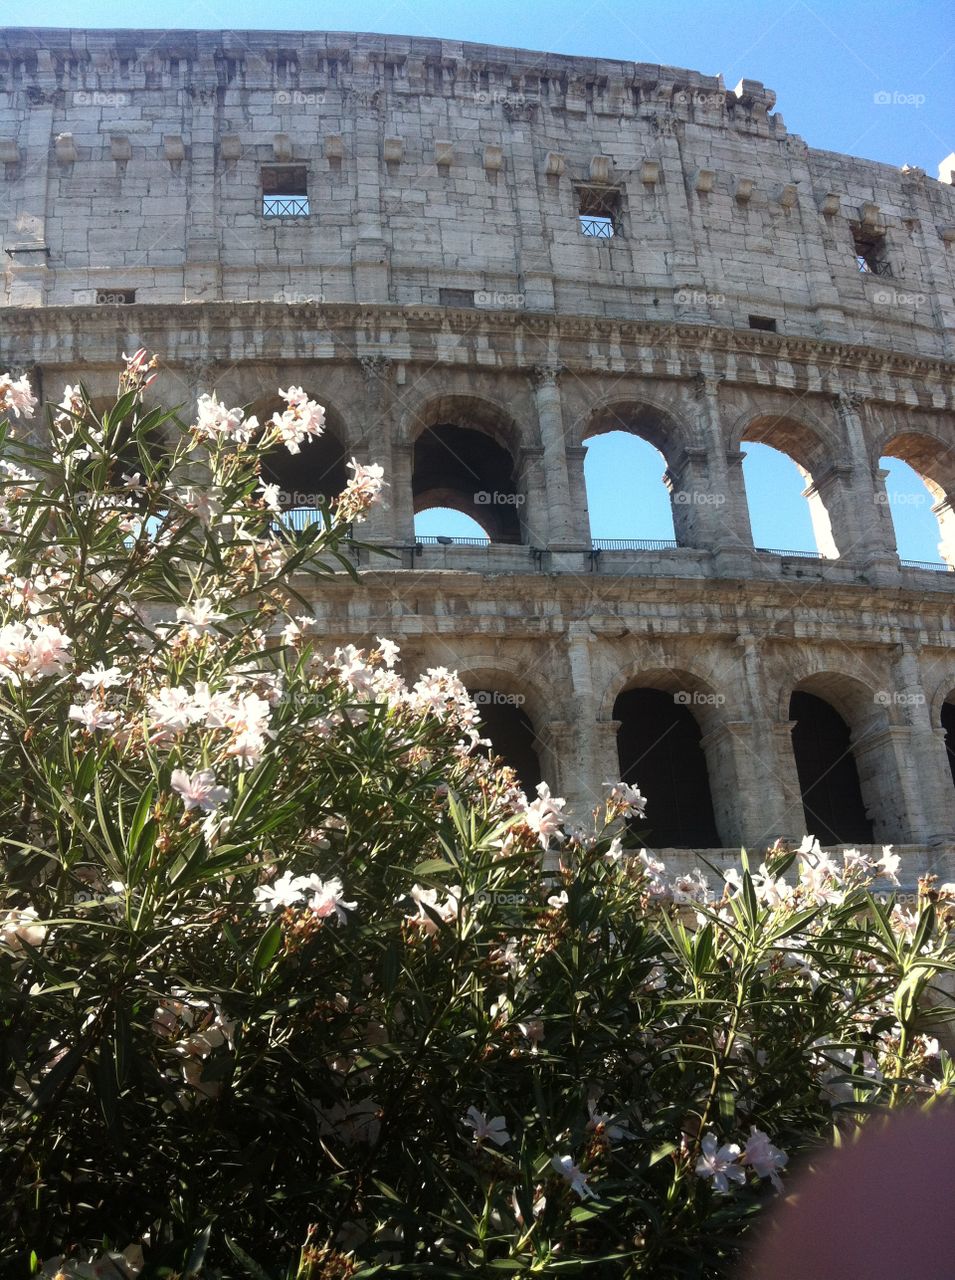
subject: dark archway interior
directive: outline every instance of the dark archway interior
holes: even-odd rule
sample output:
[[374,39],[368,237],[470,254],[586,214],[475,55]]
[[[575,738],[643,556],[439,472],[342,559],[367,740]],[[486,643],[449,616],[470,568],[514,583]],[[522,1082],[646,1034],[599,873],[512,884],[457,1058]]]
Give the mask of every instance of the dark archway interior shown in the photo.
[[945,742],[948,760],[952,775],[953,783],[955,785],[955,703],[947,702],[942,705],[941,716],[941,722],[945,732]]
[[866,815],[857,769],[850,742],[850,730],[841,715],[825,700],[804,691],[795,691],[791,697],[789,715],[795,723],[792,732],[793,747],[808,834],[815,836],[822,844],[873,843],[873,823]]
[[533,799],[537,785],[541,780],[541,770],[536,745],[536,736],[530,719],[522,707],[515,702],[512,696],[488,689],[469,691],[480,710],[480,736],[490,739],[493,753],[501,757],[516,773],[521,787]]
[[326,426],[322,434],[303,443],[298,454],[291,454],[283,444],[271,450],[262,462],[262,479],[279,486],[281,506],[287,509],[318,507],[322,501],[331,501],[343,491],[349,477],[346,451],[336,434]]
[[658,848],[720,848],[699,724],[688,708],[674,701],[674,693],[639,687],[618,695],[612,716],[621,722],[617,740],[621,780],[638,787],[647,799],[647,817],[634,820],[633,826],[648,843]]
[[415,512],[441,505],[460,511],[476,520],[494,542],[519,543],[523,540],[518,510],[520,503],[512,457],[508,451],[484,432],[444,423],[427,429],[415,440],[412,482]]

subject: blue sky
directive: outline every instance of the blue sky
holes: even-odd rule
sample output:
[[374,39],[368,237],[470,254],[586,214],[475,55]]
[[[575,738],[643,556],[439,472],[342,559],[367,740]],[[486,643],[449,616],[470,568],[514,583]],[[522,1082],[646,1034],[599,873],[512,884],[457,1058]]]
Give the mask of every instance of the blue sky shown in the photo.
[[[710,74],[722,73],[729,88],[745,76],[773,88],[788,128],[815,147],[923,168],[934,178],[940,160],[955,148],[952,109],[955,81],[955,7],[935,0],[739,0],[729,4],[683,0],[521,0],[485,0],[480,4],[427,0],[320,0],[273,0],[266,5],[248,0],[166,0],[153,11],[141,11],[120,0],[2,0],[0,22],[10,26],[318,29],[412,34],[682,66]],[[591,450],[587,468],[593,535],[600,537],[672,537],[667,497],[659,482],[663,462],[647,445],[607,437]],[[797,549],[814,547],[799,476],[790,461],[750,445],[746,476],[757,544]],[[921,484],[902,464],[891,464],[888,485],[902,556],[937,561],[937,529]],[[422,521],[420,532],[465,532],[465,517],[429,513]],[[621,502],[619,476],[628,459],[636,460],[640,499]]]

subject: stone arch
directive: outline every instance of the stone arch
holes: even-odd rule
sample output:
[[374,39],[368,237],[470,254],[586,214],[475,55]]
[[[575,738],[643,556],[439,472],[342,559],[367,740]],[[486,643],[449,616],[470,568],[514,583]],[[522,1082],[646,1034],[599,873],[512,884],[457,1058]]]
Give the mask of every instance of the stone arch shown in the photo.
[[[309,397],[318,401],[325,408],[325,426],[321,435],[302,443],[299,454],[292,454],[282,444],[273,448],[262,462],[262,479],[279,485],[281,505],[286,509],[313,511],[324,501],[331,501],[343,490],[350,474],[346,467],[351,455],[348,445],[348,433],[342,414],[322,396],[313,395],[309,388],[304,388]],[[248,415],[255,415],[263,427],[276,411],[280,413],[287,407],[285,401],[273,392],[261,396],[249,406]]]
[[933,500],[932,511],[938,522],[940,539],[938,550],[943,560],[955,569],[955,443],[947,443],[937,435],[923,430],[910,430],[903,428],[885,435],[878,447],[875,460],[876,466],[882,457],[891,457],[907,463],[921,479]]
[[840,554],[840,543],[846,546],[849,540],[833,524],[834,504],[827,500],[826,492],[833,461],[832,447],[816,426],[811,424],[787,405],[778,410],[762,408],[738,418],[730,433],[730,449],[743,451],[746,443],[763,444],[790,458],[798,470],[805,484],[803,495],[807,501],[817,548],[824,558],[837,558]]
[[898,841],[901,837],[899,813],[902,797],[897,761],[893,747],[891,704],[885,691],[876,691],[865,679],[839,671],[824,669],[802,675],[781,692],[781,710],[792,727],[793,752],[808,832],[826,843],[871,843],[875,840]]
[[499,657],[475,658],[460,667],[457,674],[474,698],[481,712],[484,734],[491,739],[492,749],[514,768],[525,791],[533,798],[537,783],[546,778],[553,782],[556,762],[547,731],[548,709],[555,701],[526,676],[526,670],[519,662]]
[[[630,398],[617,395],[605,397],[590,408],[578,421],[572,434],[585,454],[587,441],[612,432],[619,432],[636,437],[650,445],[660,455],[661,469],[658,479],[668,492],[675,540],[681,545],[694,545],[698,540],[693,526],[698,512],[685,502],[683,490],[693,487],[691,456],[699,453],[691,430],[669,409],[643,396]],[[625,501],[634,499],[633,478],[625,469],[621,479],[620,496]],[[588,509],[593,505],[588,497]]]
[[702,677],[686,670],[660,666],[640,666],[619,682],[605,694],[604,707],[617,725],[618,763],[622,780],[640,787],[647,799],[647,815],[633,824],[654,847],[715,848],[731,842],[732,820],[729,809],[736,796],[736,775],[732,743],[723,714],[724,698]]
[[947,678],[938,690],[932,704],[932,723],[941,736],[953,783],[955,786],[955,673]]
[[403,428],[412,447],[412,498],[414,513],[437,507],[446,507],[474,518],[492,541],[507,543],[525,542],[525,512],[526,487],[521,465],[520,431],[515,421],[499,403],[485,397],[449,394],[430,398],[407,416]]

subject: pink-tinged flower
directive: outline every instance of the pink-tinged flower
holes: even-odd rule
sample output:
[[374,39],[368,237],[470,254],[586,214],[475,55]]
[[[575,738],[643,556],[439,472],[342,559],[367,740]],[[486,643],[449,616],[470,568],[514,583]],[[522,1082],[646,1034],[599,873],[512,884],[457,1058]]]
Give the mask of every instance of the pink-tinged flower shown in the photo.
[[336,513],[339,520],[343,522],[362,521],[365,512],[380,500],[384,482],[384,470],[379,464],[365,465],[352,458],[347,465],[355,473],[349,479],[337,502]]
[[46,935],[46,926],[39,922],[37,912],[31,907],[10,909],[4,915],[0,915],[0,942],[12,950],[21,950],[24,943],[33,947],[39,947]]
[[104,690],[122,684],[127,677],[118,666],[105,667],[101,661],[90,670],[77,676],[77,682],[87,690]]
[[18,622],[0,627],[0,678],[8,678],[19,684],[23,682],[63,673],[70,661],[68,649],[73,641],[57,628],[32,619],[26,624]]
[[545,1032],[543,1020],[539,1017],[531,1017],[516,1024],[520,1034],[531,1044],[531,1055],[536,1056],[538,1052],[538,1046],[543,1042]]
[[24,375],[14,381],[9,374],[0,374],[0,412],[11,412],[17,417],[33,418],[37,399],[33,394],[28,378]]
[[279,390],[280,396],[285,400],[288,407],[281,414],[276,411],[269,423],[275,428],[280,441],[285,444],[290,453],[299,454],[300,446],[306,439],[318,437],[324,431],[325,409],[316,402],[309,399],[301,387],[291,387],[287,390]]
[[229,800],[231,793],[228,788],[216,785],[215,775],[212,770],[201,770],[189,775],[184,769],[174,769],[171,778],[171,787],[181,796],[186,812],[196,807],[207,813],[213,812]]
[[388,669],[392,669],[395,665],[400,652],[399,646],[394,641],[378,636],[376,640],[382,661]]
[[588,1185],[587,1177],[573,1161],[571,1155],[555,1156],[551,1160],[552,1167],[564,1178],[571,1188],[581,1199],[592,1198],[597,1198],[596,1192]]
[[214,603],[209,597],[200,597],[188,606],[177,608],[177,620],[182,624],[185,631],[196,638],[227,618],[227,614],[216,611]]
[[489,1120],[476,1107],[470,1106],[462,1123],[473,1129],[474,1142],[479,1146],[485,1141],[490,1141],[501,1147],[511,1140],[507,1131],[505,1118],[502,1114]]
[[898,885],[899,881],[897,873],[901,863],[900,855],[893,853],[891,845],[883,846],[881,858],[874,863],[875,867],[880,869],[883,876],[893,884]]
[[266,509],[275,514],[282,514],[282,509],[280,495],[282,491],[278,484],[270,482],[260,481],[259,486],[261,500],[266,508]]
[[209,528],[215,517],[221,513],[222,508],[213,491],[190,486],[175,495],[185,510],[198,519],[203,527]]
[[323,919],[334,915],[340,924],[348,922],[346,912],[355,910],[357,902],[345,902],[342,881],[337,877],[324,881],[314,873],[308,877],[306,888],[311,895],[307,900],[306,905],[317,917]]
[[536,787],[538,799],[527,805],[523,815],[524,822],[537,836],[542,849],[546,850],[550,848],[551,839],[563,840],[562,827],[564,816],[562,812],[566,802],[563,798],[552,798],[548,784],[541,781]]
[[711,1179],[714,1189],[724,1193],[728,1191],[730,1181],[740,1184],[745,1183],[745,1169],[737,1162],[742,1150],[737,1144],[725,1144],[719,1147],[717,1136],[711,1132],[704,1136],[701,1145],[701,1155],[696,1165],[695,1171],[698,1176]]
[[784,1188],[778,1172],[787,1165],[789,1158],[787,1154],[772,1144],[767,1134],[751,1126],[751,1133],[743,1153],[743,1163],[750,1165],[759,1178],[768,1177],[776,1190],[781,1192]]
[[196,429],[202,435],[210,439],[222,438],[241,443],[249,442],[258,430],[258,421],[254,416],[246,419],[242,408],[227,409],[214,394],[202,394],[198,399]]
[[590,1118],[586,1128],[590,1132],[602,1131],[610,1142],[617,1142],[625,1140],[635,1140],[636,1135],[624,1127],[616,1123],[617,1117],[611,1114],[597,1111],[596,1106],[596,1098],[591,1097],[588,1101],[588,1109]]
[[636,859],[642,866],[647,877],[649,894],[652,898],[667,899],[671,896],[672,890],[667,874],[665,864],[660,860],[653,857],[645,848],[638,852]]
[[278,909],[283,909],[301,904],[308,885],[308,877],[293,875],[292,871],[287,871],[271,885],[259,886],[255,888],[254,895],[262,912],[268,912]]
[[644,817],[647,800],[638,789],[621,781],[619,782],[608,782],[603,784],[611,790],[607,802],[618,809],[623,816],[632,817]]
[[159,693],[148,695],[147,703],[151,725],[154,731],[151,738],[152,742],[163,741],[182,732],[203,718],[203,709],[197,705],[193,694],[184,686],[166,687],[160,689]]
[[81,704],[74,704],[69,707],[68,718],[79,723],[83,729],[90,733],[102,730],[112,730],[116,725],[118,713],[108,709],[100,702],[94,700]]
[[[444,924],[449,924],[458,918],[462,888],[458,885],[449,886],[447,897],[439,901],[438,890],[415,884],[409,892],[417,907],[417,913],[405,917],[419,927],[426,936],[434,936],[439,930],[439,925],[432,916],[436,915]],[[431,913],[425,908],[430,908]]]

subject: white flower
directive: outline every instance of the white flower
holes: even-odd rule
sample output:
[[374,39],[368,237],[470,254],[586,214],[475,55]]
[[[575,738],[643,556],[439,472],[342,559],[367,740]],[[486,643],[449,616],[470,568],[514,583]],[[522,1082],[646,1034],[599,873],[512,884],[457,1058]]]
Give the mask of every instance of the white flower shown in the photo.
[[174,769],[171,778],[171,786],[182,798],[186,812],[196,807],[207,813],[214,812],[219,806],[229,800],[231,793],[228,788],[217,786],[214,771],[206,769],[195,772],[191,776],[182,769]]
[[86,731],[91,733],[101,730],[112,730],[116,725],[118,713],[107,709],[103,704],[97,701],[90,701],[83,704],[74,704],[69,707],[68,718],[77,721]]
[[449,886],[447,897],[439,902],[437,890],[415,884],[410,891],[410,895],[418,907],[417,915],[405,917],[419,927],[426,936],[433,936],[438,932],[439,926],[428,912],[427,907],[444,923],[449,924],[458,918],[462,888],[458,885]]
[[622,815],[629,817],[644,817],[647,801],[637,788],[618,780],[617,782],[607,782],[603,785],[611,790],[607,801],[621,810]]
[[892,852],[892,845],[883,846],[881,858],[876,861],[874,865],[882,870],[882,875],[892,883],[898,886],[899,882],[897,873],[901,862],[901,856]]
[[623,1140],[634,1140],[635,1136],[632,1132],[620,1125],[615,1123],[615,1117],[608,1113],[601,1113],[596,1110],[596,1097],[591,1097],[588,1101],[588,1108],[590,1119],[587,1126],[587,1130],[593,1132],[602,1131],[610,1142],[619,1142]]
[[547,899],[547,903],[553,910],[558,911],[563,909],[569,901],[567,891],[562,891],[558,894],[553,895]]
[[564,820],[563,809],[566,802],[563,798],[552,798],[548,784],[541,781],[536,787],[538,799],[526,805],[523,815],[524,822],[537,836],[542,849],[548,850],[552,838],[563,839],[561,828]]
[[671,887],[666,872],[665,864],[651,855],[646,849],[641,849],[637,855],[637,859],[643,867],[648,879],[648,887],[651,897],[658,898],[668,898],[671,894]]
[[191,606],[177,608],[177,621],[183,624],[185,630],[195,637],[210,629],[217,623],[225,621],[227,614],[216,611],[213,601],[207,597],[199,597]]
[[103,663],[99,662],[90,670],[77,676],[77,682],[87,690],[96,689],[104,690],[119,685],[127,678],[118,666],[104,667]]
[[479,1145],[486,1140],[493,1142],[498,1146],[502,1146],[511,1140],[506,1128],[506,1121],[503,1115],[495,1117],[488,1121],[482,1112],[475,1107],[471,1105],[463,1122],[474,1130],[474,1142]]
[[552,1167],[565,1179],[573,1191],[582,1199],[589,1197],[596,1198],[596,1193],[589,1187],[586,1176],[574,1162],[570,1155],[560,1156],[555,1155],[551,1160]]
[[769,1177],[776,1190],[781,1192],[784,1188],[778,1172],[788,1164],[788,1155],[771,1143],[767,1134],[751,1126],[751,1133],[743,1153],[743,1161],[751,1166],[758,1177]]
[[259,905],[259,910],[263,912],[273,911],[277,908],[285,908],[297,905],[302,902],[305,890],[308,886],[308,877],[294,876],[291,871],[286,871],[273,885],[259,886],[255,888],[254,895]]
[[275,429],[280,441],[285,444],[290,453],[299,454],[301,442],[309,438],[317,438],[324,429],[325,411],[322,406],[309,399],[301,387],[293,387],[286,390],[279,389],[280,396],[285,399],[288,407],[280,415],[277,411],[269,422]]
[[279,485],[275,483],[260,481],[259,488],[261,491],[261,499],[267,510],[275,514],[282,514],[282,509],[280,498],[281,489]]
[[13,908],[0,917],[0,942],[13,950],[22,949],[23,942],[33,947],[38,947],[43,941],[46,935],[46,926],[38,922],[37,912],[31,907]]
[[201,395],[198,399],[196,428],[200,434],[210,438],[225,438],[241,443],[248,442],[259,428],[255,416],[245,420],[242,408],[228,409],[220,403],[214,393]]
[[390,669],[394,667],[400,651],[399,646],[393,641],[389,639],[381,637],[376,637],[376,642],[378,646],[382,661],[386,667]]
[[340,521],[349,522],[362,520],[365,512],[379,501],[384,484],[382,467],[377,464],[363,465],[353,458],[346,465],[355,472],[347,483],[337,502],[336,513]]
[[701,1155],[696,1165],[695,1171],[698,1176],[712,1179],[713,1187],[720,1192],[728,1192],[730,1179],[738,1184],[745,1183],[745,1169],[736,1162],[741,1153],[740,1147],[736,1144],[725,1144],[719,1147],[717,1136],[711,1132],[704,1136],[701,1145]]
[[21,414],[26,418],[33,417],[37,399],[33,394],[28,378],[25,374],[15,381],[9,374],[0,374],[0,412],[10,411],[18,418]]
[[336,877],[324,882],[314,873],[309,876],[305,887],[312,895],[308,900],[306,905],[318,918],[325,918],[334,914],[340,923],[347,923],[346,911],[355,911],[356,902],[345,902],[342,881]]

